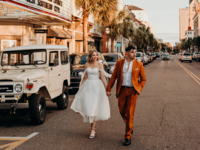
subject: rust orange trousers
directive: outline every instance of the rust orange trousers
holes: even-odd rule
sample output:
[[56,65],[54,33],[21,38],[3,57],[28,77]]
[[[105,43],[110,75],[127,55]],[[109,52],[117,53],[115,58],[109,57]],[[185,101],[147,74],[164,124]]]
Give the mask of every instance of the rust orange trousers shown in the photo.
[[135,110],[136,106],[136,103],[138,95],[135,89],[133,88],[128,88],[122,87],[120,93],[118,101],[119,110],[122,117],[126,124],[126,129],[125,138],[131,139],[132,136],[131,133],[133,129],[134,115]]

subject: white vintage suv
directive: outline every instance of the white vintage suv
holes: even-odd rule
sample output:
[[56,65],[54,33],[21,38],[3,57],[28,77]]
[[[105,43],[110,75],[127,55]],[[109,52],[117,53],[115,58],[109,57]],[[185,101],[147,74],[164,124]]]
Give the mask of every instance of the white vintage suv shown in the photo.
[[35,124],[39,125],[44,123],[46,115],[46,101],[51,101],[56,102],[59,109],[66,109],[68,105],[68,87],[70,84],[70,65],[68,48],[64,46],[54,45],[33,45],[31,46],[26,46],[10,48],[1,51],[0,68],[0,111],[10,111],[11,114],[15,114],[17,109],[25,109],[29,111],[30,120]]

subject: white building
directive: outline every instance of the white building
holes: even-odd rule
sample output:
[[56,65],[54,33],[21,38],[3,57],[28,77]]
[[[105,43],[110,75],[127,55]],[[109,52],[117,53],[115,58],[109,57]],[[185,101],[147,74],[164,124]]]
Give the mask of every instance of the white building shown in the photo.
[[187,30],[185,33],[185,38],[187,39],[192,38],[193,40],[194,36],[194,30]]
[[137,7],[133,5],[127,5],[124,7],[126,7],[133,13],[134,13],[136,18],[143,24],[147,27],[150,27],[152,33],[154,34],[154,29],[152,25],[151,25],[149,21],[149,17],[147,12],[146,9]]

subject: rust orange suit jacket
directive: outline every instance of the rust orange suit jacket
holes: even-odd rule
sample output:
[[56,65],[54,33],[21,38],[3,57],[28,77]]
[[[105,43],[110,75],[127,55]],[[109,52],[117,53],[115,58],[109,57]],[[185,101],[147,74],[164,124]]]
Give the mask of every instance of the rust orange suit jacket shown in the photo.
[[[134,87],[138,94],[140,94],[146,82],[146,78],[145,71],[143,64],[135,59],[134,59],[133,63],[132,74],[132,82]],[[117,78],[117,83],[116,90],[117,96],[119,96],[122,84],[123,76],[123,68],[125,61],[125,59],[121,59],[116,62],[115,68],[111,78],[108,84],[106,91],[111,92],[111,88],[112,88]]]

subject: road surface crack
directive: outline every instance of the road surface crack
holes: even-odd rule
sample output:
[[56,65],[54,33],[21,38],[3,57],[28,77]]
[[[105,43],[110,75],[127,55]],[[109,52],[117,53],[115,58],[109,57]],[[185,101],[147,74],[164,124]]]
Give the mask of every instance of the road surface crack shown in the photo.
[[165,106],[164,104],[161,115],[162,116],[160,126],[162,127],[163,122],[164,118],[164,116],[165,108],[167,107],[167,103]]

